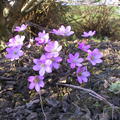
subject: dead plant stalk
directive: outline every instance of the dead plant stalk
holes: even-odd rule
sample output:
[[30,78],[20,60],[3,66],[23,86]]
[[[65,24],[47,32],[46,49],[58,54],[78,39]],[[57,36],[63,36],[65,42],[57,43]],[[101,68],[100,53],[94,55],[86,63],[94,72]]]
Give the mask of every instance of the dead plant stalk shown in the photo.
[[108,105],[113,109],[111,110],[119,109],[119,107],[114,105],[111,103],[105,98],[100,95],[94,91],[90,89],[84,88],[80,86],[70,85],[72,84],[67,84],[57,83],[57,85],[65,86],[68,87],[76,89],[85,91],[87,93],[93,97],[99,99],[101,101],[102,101]]

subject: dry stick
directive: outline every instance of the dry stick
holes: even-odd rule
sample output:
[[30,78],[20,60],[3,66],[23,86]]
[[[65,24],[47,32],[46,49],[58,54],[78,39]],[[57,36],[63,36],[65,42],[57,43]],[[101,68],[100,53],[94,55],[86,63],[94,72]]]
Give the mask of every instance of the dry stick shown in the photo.
[[43,115],[44,115],[45,120],[47,120],[47,117],[44,111],[42,98],[41,95],[41,91],[39,91],[40,103]]
[[1,76],[0,75],[0,80],[3,80],[1,79],[6,80],[12,80],[15,79],[11,77],[9,78]]
[[107,104],[114,110],[115,108],[118,109],[119,109],[119,107],[114,105],[108,101],[107,100],[107,99],[103,97],[94,91],[86,88],[80,87],[82,86],[77,86],[69,84],[56,83],[58,84],[56,85],[60,85],[72,88],[82,90],[88,93],[90,93],[88,94],[100,100],[105,102]]

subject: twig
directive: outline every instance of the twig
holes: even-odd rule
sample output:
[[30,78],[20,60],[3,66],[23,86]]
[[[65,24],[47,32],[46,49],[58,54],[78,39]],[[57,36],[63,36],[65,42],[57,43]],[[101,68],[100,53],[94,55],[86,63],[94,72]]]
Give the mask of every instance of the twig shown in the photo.
[[[32,67],[17,67],[17,69],[13,72],[20,72],[18,71],[22,72],[31,71],[32,69]],[[2,70],[1,72],[0,70],[0,74],[9,73],[7,72],[12,72],[12,70]]]
[[43,29],[48,32],[52,31],[51,30],[51,29],[40,26],[38,24],[31,22],[26,23],[30,26],[32,26],[38,28],[39,30],[43,30]]
[[0,80],[12,80],[15,79],[11,77],[9,78],[1,76],[0,75]]
[[108,101],[107,100],[107,99],[103,97],[94,91],[86,88],[80,87],[82,86],[77,86],[69,84],[65,84],[57,83],[57,85],[60,85],[72,88],[82,90],[88,93],[90,93],[88,94],[100,100],[101,101],[102,101],[107,104],[114,110],[115,109],[119,109],[119,107],[114,105]]
[[41,107],[45,120],[47,120],[47,117],[44,111],[42,98],[41,95],[41,91],[39,92],[40,102]]
[[35,0],[31,0],[27,2],[26,3],[21,10],[21,12],[24,12],[31,7],[34,3],[35,2],[37,1]]
[[34,105],[32,104],[38,104],[39,103],[39,99],[34,99],[36,100],[31,101],[28,103],[26,103],[26,107],[29,108],[32,106]]
[[[39,99],[35,99],[37,100],[30,101],[30,102],[25,104],[25,105],[18,106],[12,109],[13,108],[9,108],[11,111],[11,112],[14,111],[18,111],[24,109],[28,108],[26,109],[28,109],[35,104],[38,104],[39,103]],[[7,108],[5,110],[6,112],[8,108]]]

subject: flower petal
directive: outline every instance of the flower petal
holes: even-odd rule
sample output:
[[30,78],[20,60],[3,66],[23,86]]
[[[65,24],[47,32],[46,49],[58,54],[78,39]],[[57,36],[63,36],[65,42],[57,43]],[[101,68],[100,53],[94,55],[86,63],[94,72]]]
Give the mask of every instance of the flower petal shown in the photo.
[[82,83],[82,81],[81,77],[78,76],[77,79],[80,84]]
[[40,70],[40,65],[34,65],[33,68],[33,70],[38,71]]
[[70,64],[70,65],[72,69],[75,68],[75,64],[73,63]]
[[41,87],[45,87],[43,86],[45,85],[42,79],[39,83],[40,88]]
[[51,73],[52,72],[52,68],[49,66],[48,66],[45,68],[46,72]]
[[37,84],[35,85],[35,89],[38,93],[40,91],[40,87],[39,84]]
[[34,83],[30,83],[29,88],[29,89],[33,89],[35,86],[35,84]]
[[41,68],[39,72],[40,76],[44,76],[45,72],[45,68],[43,68],[45,67]]

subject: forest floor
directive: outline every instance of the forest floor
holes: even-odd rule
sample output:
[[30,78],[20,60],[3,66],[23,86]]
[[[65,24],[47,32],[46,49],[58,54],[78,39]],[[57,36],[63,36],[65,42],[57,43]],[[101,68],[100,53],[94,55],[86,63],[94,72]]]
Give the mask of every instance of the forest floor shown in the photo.
[[[2,53],[0,57],[0,120],[44,120],[44,117],[41,108],[39,100],[39,95],[34,91],[29,91],[28,86],[27,78],[32,72],[31,65],[27,66],[19,61],[19,65],[15,62],[6,61]],[[48,120],[120,120],[120,109],[115,109],[110,107],[110,106],[94,97],[84,91],[80,90],[76,90],[74,89],[61,86],[47,82],[46,87],[41,90],[42,97],[44,110],[46,114]],[[112,104],[120,108],[120,92],[116,93],[116,94],[110,91],[109,88],[111,84],[117,81],[120,81],[120,41],[103,41],[99,43],[97,42],[92,43],[92,47],[98,47],[102,51],[104,55],[103,62],[95,67],[92,68],[92,74],[89,80],[89,82],[81,85],[82,87],[90,89],[94,91],[100,95],[105,98]],[[63,80],[67,78],[60,72],[55,71],[52,75],[46,77],[46,80],[51,81],[48,79],[52,78],[54,82],[55,81],[61,78]],[[22,61],[27,63],[29,58]],[[75,85],[79,86],[79,83],[75,83]]]

